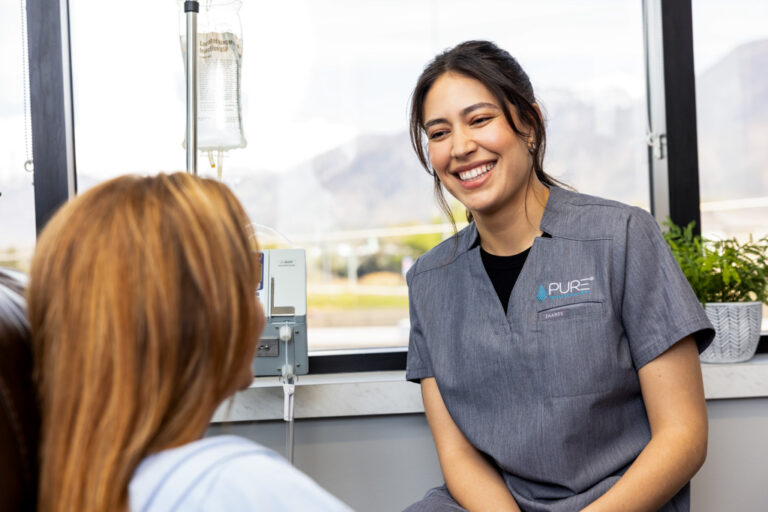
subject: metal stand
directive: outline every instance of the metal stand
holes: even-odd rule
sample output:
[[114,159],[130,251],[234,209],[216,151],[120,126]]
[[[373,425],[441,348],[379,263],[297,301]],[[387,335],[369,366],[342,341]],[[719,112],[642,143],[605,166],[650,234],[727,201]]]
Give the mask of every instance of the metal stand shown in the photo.
[[187,96],[186,141],[187,142],[186,155],[187,172],[197,176],[197,102],[198,72],[197,68],[198,56],[197,23],[197,15],[199,11],[199,1],[188,0],[184,2],[184,11],[186,15],[186,74]]

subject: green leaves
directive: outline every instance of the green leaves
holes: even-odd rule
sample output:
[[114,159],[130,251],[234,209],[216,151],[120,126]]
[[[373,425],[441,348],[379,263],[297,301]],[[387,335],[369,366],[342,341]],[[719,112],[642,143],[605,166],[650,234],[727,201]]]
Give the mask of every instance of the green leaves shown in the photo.
[[747,242],[741,243],[734,238],[722,240],[709,240],[693,235],[694,221],[682,228],[669,221],[664,223],[669,229],[664,234],[665,240],[700,302],[739,302],[758,301],[768,304],[768,236],[755,242],[751,239]]

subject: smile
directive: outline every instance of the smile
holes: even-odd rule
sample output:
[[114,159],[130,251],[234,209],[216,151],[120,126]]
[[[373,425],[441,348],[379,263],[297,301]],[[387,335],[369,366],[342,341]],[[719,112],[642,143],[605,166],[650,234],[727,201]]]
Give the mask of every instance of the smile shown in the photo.
[[495,166],[496,162],[492,162],[490,163],[484,164],[468,170],[457,173],[459,177],[462,181],[470,181],[475,180],[489,172]]

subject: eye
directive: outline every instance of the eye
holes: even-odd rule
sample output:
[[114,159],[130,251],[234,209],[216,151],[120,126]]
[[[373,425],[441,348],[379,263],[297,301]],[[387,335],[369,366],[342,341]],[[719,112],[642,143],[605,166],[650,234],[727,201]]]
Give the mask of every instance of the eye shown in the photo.
[[492,116],[484,115],[483,116],[479,116],[473,119],[470,123],[470,124],[475,126],[480,125],[481,125],[492,119]]
[[445,136],[448,132],[448,131],[443,129],[441,130],[436,130],[428,134],[428,139],[431,140],[437,140]]

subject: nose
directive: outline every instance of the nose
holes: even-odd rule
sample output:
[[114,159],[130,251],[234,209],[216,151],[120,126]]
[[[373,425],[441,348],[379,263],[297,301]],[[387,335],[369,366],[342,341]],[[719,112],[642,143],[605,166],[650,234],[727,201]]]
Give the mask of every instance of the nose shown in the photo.
[[466,127],[461,127],[455,130],[452,138],[451,157],[460,159],[469,155],[477,149],[477,145],[472,136],[470,130]]

